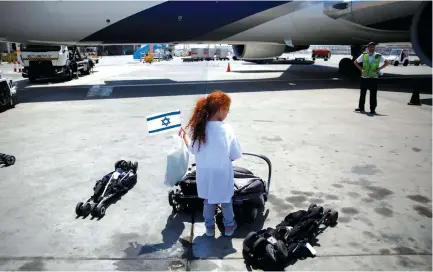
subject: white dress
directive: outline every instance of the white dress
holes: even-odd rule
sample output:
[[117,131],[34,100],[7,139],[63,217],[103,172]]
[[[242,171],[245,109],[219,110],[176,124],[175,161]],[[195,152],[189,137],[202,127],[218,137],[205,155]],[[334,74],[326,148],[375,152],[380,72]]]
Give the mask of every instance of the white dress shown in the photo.
[[196,177],[198,196],[203,199],[207,199],[209,204],[215,204],[230,203],[234,192],[234,174],[232,165],[232,161],[236,160],[242,157],[239,143],[233,130],[229,125],[219,121],[208,121],[206,127],[206,144],[201,143],[199,151],[198,139],[194,144],[191,142],[188,148],[195,157],[196,165]]

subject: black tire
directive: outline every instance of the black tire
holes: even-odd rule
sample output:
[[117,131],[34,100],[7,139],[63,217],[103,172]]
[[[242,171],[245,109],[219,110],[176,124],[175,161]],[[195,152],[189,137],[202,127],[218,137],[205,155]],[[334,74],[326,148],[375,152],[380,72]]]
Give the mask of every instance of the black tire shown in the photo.
[[397,62],[396,60],[393,64],[394,66],[398,66],[399,64],[398,60]]
[[73,76],[71,68],[68,67],[67,70],[67,74],[65,80],[67,81],[71,81],[73,78]]
[[278,262],[283,262],[287,259],[288,255],[288,251],[286,246],[283,241],[279,240],[279,242],[278,240],[275,247],[276,249],[276,257]]
[[173,197],[174,195],[174,191],[172,190],[170,190],[168,194],[168,201],[170,206],[174,207]]
[[76,206],[76,207],[75,211],[77,216],[81,216],[82,214],[82,210],[83,202],[78,202]]
[[91,212],[92,208],[90,203],[89,202],[85,203],[82,207],[82,214],[84,217],[89,215]]
[[264,254],[266,251],[265,246],[269,243],[265,238],[261,237],[260,238],[256,240],[252,248],[252,249],[254,253],[255,254],[259,256],[262,254]]
[[330,216],[330,225],[335,225],[337,223],[338,219],[338,211],[332,211],[329,216]]
[[317,205],[313,203],[309,205],[311,206],[308,207],[308,212],[311,212],[312,209],[317,207]]
[[92,217],[97,217],[97,214],[96,209],[97,205],[96,203],[92,203],[91,205],[91,209],[90,213]]
[[133,166],[134,168],[134,172],[137,173],[138,169],[138,162],[136,162],[138,161],[134,162]]
[[244,240],[243,243],[243,250],[247,252],[250,252],[255,243],[259,237],[256,232],[250,232]]
[[116,162],[114,167],[116,167],[113,169],[117,170],[115,169],[120,168],[120,165],[123,160],[120,160]]
[[264,256],[267,261],[270,262],[271,266],[273,266],[278,263],[277,262],[276,251],[273,245],[271,244],[267,244],[265,248],[265,254]]
[[6,156],[5,161],[6,166],[9,166],[14,164],[16,160],[17,159],[13,156]]
[[409,65],[409,61],[407,60],[405,60],[403,64],[403,66],[408,66]]
[[94,210],[95,210],[95,215],[97,216],[94,216],[100,218],[104,216],[106,212],[106,208],[104,204],[102,204],[98,205]]
[[247,217],[245,221],[246,223],[251,224],[255,221],[258,215],[258,209],[255,207],[251,206],[250,208],[249,206]]

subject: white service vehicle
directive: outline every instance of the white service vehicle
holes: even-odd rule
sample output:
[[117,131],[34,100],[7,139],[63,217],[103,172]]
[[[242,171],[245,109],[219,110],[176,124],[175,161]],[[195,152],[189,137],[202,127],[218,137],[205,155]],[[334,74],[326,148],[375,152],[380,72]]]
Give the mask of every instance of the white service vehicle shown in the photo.
[[223,47],[217,47],[215,50],[216,60],[229,60],[229,54],[230,52],[229,48]]
[[3,111],[9,108],[14,108],[17,103],[18,103],[16,87],[13,83],[12,80],[8,79],[2,77],[1,79],[0,77],[0,110]]
[[78,77],[79,74],[84,75],[88,75],[90,74],[95,63],[95,61],[89,58],[82,56],[79,50],[76,46],[56,45],[38,45],[30,44],[26,45],[22,44],[20,50],[19,58],[23,66],[22,76],[25,78],[29,78],[30,82],[34,82],[38,79],[64,78],[71,81],[74,76]]
[[388,61],[390,61],[391,64],[395,66],[399,66],[401,64],[404,66],[408,66],[409,64],[413,64],[418,66],[420,64],[420,60],[416,55],[415,53],[411,54],[410,53],[408,49],[392,48],[389,54],[390,55],[385,56]]
[[194,61],[203,61],[205,58],[204,49],[206,48],[191,48],[191,59]]

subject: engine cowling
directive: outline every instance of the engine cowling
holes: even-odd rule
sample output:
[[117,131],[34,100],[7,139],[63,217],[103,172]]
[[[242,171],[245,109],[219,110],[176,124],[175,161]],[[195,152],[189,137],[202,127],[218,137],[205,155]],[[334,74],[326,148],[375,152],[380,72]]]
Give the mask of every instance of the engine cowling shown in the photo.
[[275,44],[248,44],[244,45],[233,45],[233,52],[235,56],[239,59],[252,59],[256,60],[274,58],[282,55],[285,51],[287,45]]
[[413,17],[411,28],[411,38],[412,46],[415,52],[422,62],[431,67],[432,67],[432,1],[425,1],[421,6],[417,13]]

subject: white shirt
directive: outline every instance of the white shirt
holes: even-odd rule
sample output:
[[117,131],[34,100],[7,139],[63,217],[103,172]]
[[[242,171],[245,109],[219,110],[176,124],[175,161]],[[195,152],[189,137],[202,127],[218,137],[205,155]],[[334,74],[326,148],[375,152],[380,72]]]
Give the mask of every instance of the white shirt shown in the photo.
[[[369,63],[372,63],[375,57],[378,53],[375,52],[371,55],[369,55],[369,60],[368,58]],[[363,62],[363,54],[362,54],[355,60],[359,63]],[[385,59],[381,54],[380,59],[380,63],[384,63],[385,61]]]
[[192,154],[194,154],[196,163],[196,177],[198,196],[203,199],[207,199],[209,204],[214,204],[229,203],[234,193],[234,175],[232,161],[236,160],[242,157],[239,143],[233,130],[229,125],[219,121],[208,121],[206,125],[206,144],[200,143],[200,150],[198,150],[199,146],[198,139],[193,145],[192,140],[188,147]]

